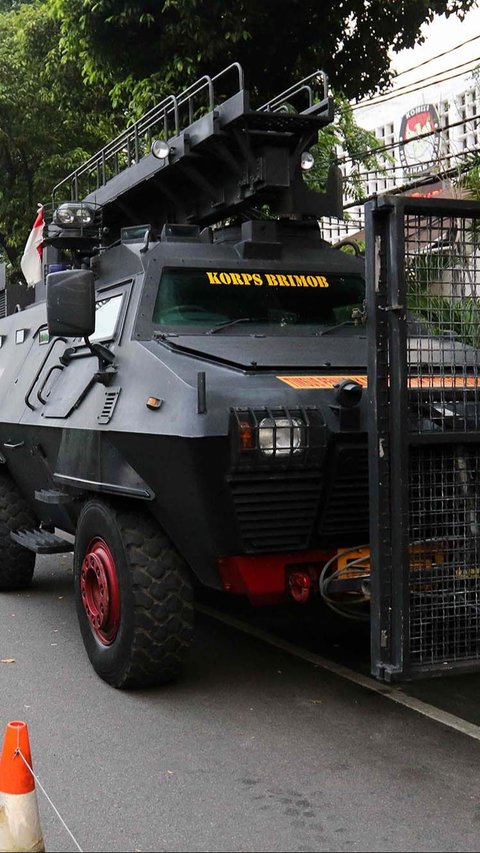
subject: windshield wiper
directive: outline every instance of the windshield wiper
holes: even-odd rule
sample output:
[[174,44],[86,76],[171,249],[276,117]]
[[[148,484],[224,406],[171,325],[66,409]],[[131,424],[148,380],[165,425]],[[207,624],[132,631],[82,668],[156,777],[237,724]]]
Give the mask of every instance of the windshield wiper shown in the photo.
[[330,327],[322,331],[317,333],[317,336],[322,336],[330,333],[336,330],[341,327],[343,327],[349,325],[355,325],[354,321],[352,320],[347,320]]
[[328,328],[321,332],[317,333],[319,337],[330,333],[341,327],[348,325],[361,326],[359,325],[365,326],[367,315],[364,301],[363,309],[359,308],[353,308],[351,318]]
[[242,317],[236,319],[216,324],[216,326],[204,333],[210,335],[214,334],[228,327],[235,325],[239,323],[258,322],[265,322],[261,318],[255,317]]

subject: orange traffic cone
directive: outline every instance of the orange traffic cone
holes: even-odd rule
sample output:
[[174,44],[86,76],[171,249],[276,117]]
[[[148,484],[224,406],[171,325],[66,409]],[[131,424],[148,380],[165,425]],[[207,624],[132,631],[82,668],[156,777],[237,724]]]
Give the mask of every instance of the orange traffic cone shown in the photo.
[[20,721],[13,721],[7,724],[0,762],[0,853],[10,853],[10,851],[32,851],[32,853],[43,853],[45,849],[40,823],[35,787],[35,781],[31,771],[32,765],[27,724]]

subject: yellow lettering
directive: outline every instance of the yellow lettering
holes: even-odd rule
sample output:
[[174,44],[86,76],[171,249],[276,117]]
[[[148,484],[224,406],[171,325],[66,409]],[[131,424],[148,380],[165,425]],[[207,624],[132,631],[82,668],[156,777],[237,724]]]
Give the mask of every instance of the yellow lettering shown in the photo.
[[305,276],[301,275],[295,275],[294,278],[297,286],[307,286],[307,284]]
[[317,287],[328,288],[330,285],[325,276],[312,274],[307,276],[295,274],[267,273],[227,272],[207,271],[206,274],[210,284],[220,284],[249,285],[253,283],[256,287],[265,284],[270,286],[295,287]]

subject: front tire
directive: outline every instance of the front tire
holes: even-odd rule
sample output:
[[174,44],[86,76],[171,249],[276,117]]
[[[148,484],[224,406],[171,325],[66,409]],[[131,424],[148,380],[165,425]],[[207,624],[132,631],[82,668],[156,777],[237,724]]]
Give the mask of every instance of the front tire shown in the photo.
[[78,521],[74,554],[74,572],[76,607],[84,645],[94,669],[102,679],[117,688],[151,686],[168,682],[178,675],[186,658],[191,642],[193,622],[193,596],[186,565],[152,517],[143,510],[132,509],[131,505],[91,499],[83,507]]
[[25,589],[30,586],[33,576],[36,556],[34,552],[24,548],[11,539],[10,532],[19,529],[31,529],[36,527],[37,523],[33,514],[7,470],[0,471],[0,591],[16,591]]

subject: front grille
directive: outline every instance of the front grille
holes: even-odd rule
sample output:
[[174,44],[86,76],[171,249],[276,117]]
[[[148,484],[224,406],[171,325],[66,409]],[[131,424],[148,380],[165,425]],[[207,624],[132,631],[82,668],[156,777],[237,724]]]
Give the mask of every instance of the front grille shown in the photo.
[[308,548],[317,513],[322,480],[318,472],[310,474],[305,472],[299,474],[285,472],[281,475],[263,474],[238,474],[231,477],[230,482],[237,521],[245,551],[249,553],[287,551]]
[[344,545],[365,543],[369,541],[369,501],[368,478],[368,449],[366,444],[338,446],[334,449],[322,499],[320,515],[319,532],[322,539],[337,545]]

